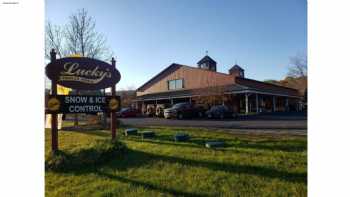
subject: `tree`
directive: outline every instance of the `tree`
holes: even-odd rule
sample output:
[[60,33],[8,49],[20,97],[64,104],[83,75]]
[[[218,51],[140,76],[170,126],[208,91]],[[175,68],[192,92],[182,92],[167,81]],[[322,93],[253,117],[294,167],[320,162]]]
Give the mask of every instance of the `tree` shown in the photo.
[[290,58],[290,63],[289,70],[287,76],[295,78],[303,77],[307,77],[307,56],[305,55],[297,55],[295,56]]
[[307,87],[307,55],[305,54],[299,54],[290,58],[290,64],[288,70],[287,77],[283,80],[280,81],[280,84],[289,87],[297,89],[299,91],[300,95],[304,95]]
[[[54,48],[60,58],[71,56],[77,56],[87,57],[104,60],[105,61],[110,61],[113,54],[107,45],[105,36],[95,30],[96,23],[92,17],[88,15],[88,13],[85,9],[81,9],[76,12],[69,17],[68,23],[62,26],[52,24],[49,20],[46,25],[45,48],[45,57],[49,59],[50,57],[50,50]],[[97,94],[101,91],[94,92],[88,91],[77,91],[77,94],[89,94],[93,93]],[[78,125],[78,117],[79,116],[75,115],[74,125]]]
[[299,54],[290,58],[290,64],[288,68],[288,72],[286,77],[282,80],[271,80],[273,79],[264,80],[264,82],[273,84],[287,87],[297,89],[300,95],[304,95],[307,94],[307,57],[308,56]]
[[277,85],[280,85],[280,82],[276,80],[270,79],[266,79],[268,80],[264,80],[263,82]]
[[128,87],[121,89],[118,92],[117,90],[117,95],[120,95],[121,97],[121,106],[124,107],[133,107],[133,102],[136,98],[136,88],[133,86],[128,86]]
[[50,21],[47,22],[46,27],[46,42],[45,46],[46,57],[49,58],[49,53],[52,48],[56,50],[57,54],[60,58],[72,55],[79,55],[85,57],[89,57],[103,60],[108,61],[111,59],[113,53],[109,48],[106,43],[106,37],[100,33],[95,30],[96,23],[92,17],[88,15],[88,13],[84,8],[69,16],[68,23],[62,26],[52,24]]
[[66,51],[64,45],[64,32],[60,26],[51,24],[51,22],[47,22],[46,26],[45,47],[45,57],[48,59],[50,59],[50,53],[51,49],[55,49],[56,52],[60,59],[61,58],[65,56],[66,56]]
[[224,94],[225,92],[225,85],[219,85],[212,81],[210,77],[206,77],[202,80],[205,80],[205,86],[202,88],[200,88],[192,90],[192,94],[197,96],[193,97],[193,101],[194,100],[196,104],[201,105],[206,108],[210,108],[211,106],[216,105],[224,104],[228,99],[226,95]]
[[224,94],[225,87],[224,86],[220,86],[212,87],[214,86],[210,86],[208,87],[192,90],[192,94],[196,95],[193,99],[196,103],[197,104],[202,105],[206,105],[206,108],[210,108],[209,107],[214,105],[223,104],[227,99]]

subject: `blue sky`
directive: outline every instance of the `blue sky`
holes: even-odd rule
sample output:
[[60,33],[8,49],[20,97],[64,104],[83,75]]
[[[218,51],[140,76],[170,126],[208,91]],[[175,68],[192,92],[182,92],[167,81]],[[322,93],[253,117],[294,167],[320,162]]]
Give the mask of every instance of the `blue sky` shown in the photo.
[[258,80],[273,79],[283,79],[286,75],[290,56],[307,53],[307,5],[306,0],[192,0],[98,0],[46,0],[46,18],[55,24],[63,24],[67,22],[69,15],[84,7],[96,21],[96,29],[107,37],[108,43],[117,58],[117,66],[123,78],[117,85],[117,89],[131,87],[137,88],[173,62],[193,66],[205,55],[205,50],[217,63],[218,72],[227,73],[229,68],[237,62],[245,71],[246,77]]

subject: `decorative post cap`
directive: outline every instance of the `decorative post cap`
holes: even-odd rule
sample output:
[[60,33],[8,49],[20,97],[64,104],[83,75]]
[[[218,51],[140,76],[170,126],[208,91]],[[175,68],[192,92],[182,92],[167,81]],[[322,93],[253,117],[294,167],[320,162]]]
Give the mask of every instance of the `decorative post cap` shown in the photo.
[[55,49],[51,49],[50,54],[51,58],[51,62],[52,61],[56,60],[56,53]]
[[112,57],[112,61],[111,59],[112,65],[115,65],[116,61],[114,57]]

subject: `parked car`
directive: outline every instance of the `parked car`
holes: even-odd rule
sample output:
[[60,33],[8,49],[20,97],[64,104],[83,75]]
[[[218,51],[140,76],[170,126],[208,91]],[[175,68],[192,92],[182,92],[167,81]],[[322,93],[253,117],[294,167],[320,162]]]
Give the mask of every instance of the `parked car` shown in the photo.
[[169,104],[157,104],[156,106],[155,115],[158,117],[164,117],[164,109],[167,108],[171,107],[171,105]]
[[201,118],[205,117],[205,113],[208,109],[208,107],[206,105],[202,104],[196,104],[195,106],[198,113],[198,117]]
[[167,118],[175,118],[180,119],[198,117],[202,117],[204,114],[203,108],[197,107],[189,103],[179,103],[174,105],[170,108],[164,109],[164,117]]
[[132,117],[136,117],[138,115],[138,111],[134,109],[130,108],[123,108],[118,112],[116,113],[117,117],[123,117],[121,118]]
[[230,109],[226,106],[224,105],[214,105],[207,111],[206,112],[207,117],[210,118],[217,118],[221,119],[228,118],[233,118],[237,116],[237,114],[235,113]]
[[153,104],[148,104],[146,107],[146,115],[150,117],[155,115],[156,110],[155,109],[155,105]]

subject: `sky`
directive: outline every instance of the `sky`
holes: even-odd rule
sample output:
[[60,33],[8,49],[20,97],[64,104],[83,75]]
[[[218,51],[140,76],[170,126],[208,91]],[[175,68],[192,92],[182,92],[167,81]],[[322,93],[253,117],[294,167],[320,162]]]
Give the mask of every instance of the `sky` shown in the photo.
[[137,88],[171,64],[176,63],[192,66],[197,66],[197,62],[208,53],[217,63],[217,71],[225,73],[236,63],[244,69],[246,77],[257,80],[273,79],[278,80],[283,79],[286,75],[290,61],[290,57],[300,54],[307,54],[307,5],[306,0],[182,0],[52,0],[46,0],[45,11],[45,18],[54,24],[61,25],[67,23],[68,17],[79,9],[85,8],[96,21],[96,30],[106,36],[108,45],[117,59],[117,68],[121,74],[121,80],[117,85],[117,89]]

